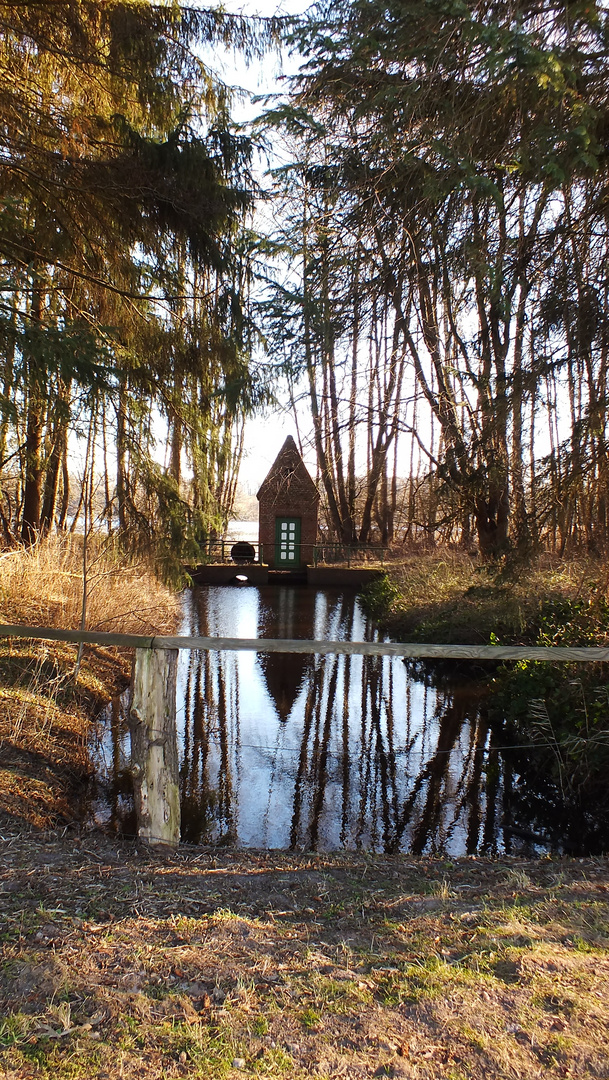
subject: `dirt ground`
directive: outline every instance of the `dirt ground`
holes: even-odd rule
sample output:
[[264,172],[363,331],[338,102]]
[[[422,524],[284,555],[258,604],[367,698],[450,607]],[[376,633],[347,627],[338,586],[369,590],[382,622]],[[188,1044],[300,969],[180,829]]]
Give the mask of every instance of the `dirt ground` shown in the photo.
[[191,848],[168,854],[154,853],[98,836],[4,829],[0,875],[0,1075],[9,1080],[31,1078],[142,1078],[270,1076],[449,1078],[609,1077],[609,867],[606,860],[443,859],[381,856],[222,852]]

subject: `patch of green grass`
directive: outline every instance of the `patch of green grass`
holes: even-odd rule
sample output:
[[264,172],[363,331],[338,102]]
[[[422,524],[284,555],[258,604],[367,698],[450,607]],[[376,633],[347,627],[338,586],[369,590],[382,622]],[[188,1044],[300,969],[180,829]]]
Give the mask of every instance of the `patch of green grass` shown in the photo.
[[344,902],[331,902],[326,904],[320,913],[320,917],[324,919],[331,919],[344,914],[346,909],[346,906]]
[[389,917],[385,917],[380,928],[385,938],[386,934],[389,938],[393,938],[397,934],[403,935],[406,934],[410,935],[408,928],[403,921],[396,920]]
[[265,1016],[259,1015],[253,1020],[252,1031],[254,1035],[261,1037],[267,1034],[269,1029],[269,1025]]
[[359,988],[356,983],[350,980],[337,980],[330,977],[320,976],[311,980],[311,986],[314,991],[316,1000],[322,1008],[326,1008],[333,1013],[344,1013],[350,1010],[353,1006],[369,1001],[371,997],[370,991],[366,988]]
[[286,1052],[280,1048],[276,1047],[265,1051],[263,1055],[254,1059],[250,1067],[257,1073],[264,1075],[268,1074],[272,1076],[293,1070],[294,1064],[292,1057]]
[[243,921],[243,916],[227,907],[228,908],[218,908],[213,914],[213,919],[217,921],[229,921],[236,920]]
[[391,580],[388,574],[385,572],[364,589],[360,596],[360,601],[367,613],[374,617],[383,617],[400,598],[400,591]]
[[167,1048],[173,1057],[179,1058],[180,1054],[185,1054],[191,1066],[198,1070],[197,1075],[216,1078],[224,1077],[229,1070],[232,1060],[236,1057],[247,1057],[244,1048],[235,1041],[229,1028],[216,1025],[209,1027],[202,1023],[189,1024],[175,1021],[161,1026]]
[[454,971],[436,956],[432,955],[420,964],[410,964],[402,971],[383,973],[377,985],[384,1005],[394,1006],[406,1003],[415,1003],[423,999],[437,998],[444,988],[447,978],[454,978]]
[[[184,915],[174,915],[170,921],[171,927],[176,931],[189,938],[194,934],[201,931],[203,920],[197,918]],[[215,913],[222,916],[223,911]],[[151,884],[150,889],[155,888]]]
[[170,995],[171,991],[163,984],[156,985],[152,984],[149,984],[143,988],[143,994],[150,999],[159,1001],[164,999]]
[[102,1052],[96,1047],[83,1053],[79,1051],[78,1055],[72,1054],[65,1056],[61,1053],[61,1048],[53,1047],[49,1052],[45,1062],[37,1070],[41,1075],[49,1080],[89,1080],[104,1062]]
[[533,993],[531,1000],[531,1004],[535,1005],[553,1014],[560,1013],[568,1017],[572,1016],[576,1008],[576,1002],[571,998],[564,994],[553,992],[555,993]]
[[3,961],[0,965],[0,972],[7,981],[16,978],[18,974],[19,967],[16,961],[12,959]]
[[488,1041],[485,1035],[481,1032],[473,1028],[467,1024],[463,1024],[461,1028],[461,1034],[473,1048],[480,1051],[484,1051],[487,1049]]
[[[21,912],[19,918],[11,918],[4,921],[0,931],[0,942],[4,942],[8,943],[19,940],[22,935],[28,933],[33,927],[31,924],[31,914],[26,910]],[[18,894],[14,894],[14,902],[16,906],[24,902],[25,897]]]
[[0,1047],[7,1047],[13,1046],[21,1042],[27,1035],[31,1026],[31,1018],[20,1012],[12,1013],[0,1019]]
[[511,903],[504,903],[493,912],[494,918],[487,926],[492,927],[494,933],[508,935],[513,932],[507,924],[512,920],[521,925],[525,920],[533,923],[538,922],[540,917],[539,908],[519,895],[512,896]]
[[116,1042],[120,1049],[128,1051],[134,1049],[139,1045],[140,1029],[140,1021],[134,1017],[128,1014],[123,1014],[117,1024],[116,1031]]
[[597,949],[581,936],[576,934],[572,939],[572,947],[578,951],[584,953],[603,952],[604,950]]
[[299,1020],[307,1030],[315,1030],[321,1022],[321,1016],[316,1010],[309,1006],[308,1006],[299,1013]]
[[49,1058],[50,1044],[48,1038],[44,1037],[33,1043],[24,1044],[20,1049],[20,1054],[25,1061],[36,1066],[37,1071],[45,1070],[49,1063]]
[[481,975],[492,975],[504,982],[517,982],[519,978],[519,962],[521,958],[532,945],[532,941],[524,942],[521,937],[514,936],[511,940],[498,936],[490,936],[486,928],[482,928],[476,934],[472,947],[456,962],[455,966],[464,971],[469,971]]
[[542,1063],[547,1067],[554,1068],[561,1066],[569,1056],[573,1049],[573,1040],[568,1037],[557,1035],[550,1038],[546,1044],[537,1050],[537,1055]]

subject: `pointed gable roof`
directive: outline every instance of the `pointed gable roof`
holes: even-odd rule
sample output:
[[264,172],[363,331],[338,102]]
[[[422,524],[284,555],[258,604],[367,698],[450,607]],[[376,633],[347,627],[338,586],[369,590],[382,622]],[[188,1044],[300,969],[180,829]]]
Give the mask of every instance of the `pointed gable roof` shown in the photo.
[[269,694],[275,705],[279,718],[283,721],[287,721],[299,694],[306,676],[311,666],[311,656],[295,654],[278,653],[274,654],[258,654],[258,661],[262,669]]
[[257,499],[272,498],[275,502],[278,498],[289,499],[291,494],[296,495],[299,500],[304,499],[308,501],[319,501],[320,496],[316,486],[307,470],[294,440],[292,436],[288,436],[285,441],[275,461],[257,493]]

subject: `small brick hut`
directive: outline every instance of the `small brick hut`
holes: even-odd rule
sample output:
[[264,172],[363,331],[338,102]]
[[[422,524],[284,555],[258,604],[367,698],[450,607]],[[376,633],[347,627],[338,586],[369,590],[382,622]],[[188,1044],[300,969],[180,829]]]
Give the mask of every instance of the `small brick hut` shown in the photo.
[[293,438],[289,435],[257,494],[259,505],[259,540],[262,551],[262,561],[272,568],[285,569],[302,567],[313,561],[313,550],[317,540],[318,509],[320,497],[316,486],[306,468]]

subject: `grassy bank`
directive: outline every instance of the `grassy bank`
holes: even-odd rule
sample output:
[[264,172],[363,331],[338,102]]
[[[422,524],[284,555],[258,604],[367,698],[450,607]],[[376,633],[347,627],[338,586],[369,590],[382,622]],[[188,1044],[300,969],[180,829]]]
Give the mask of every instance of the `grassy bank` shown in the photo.
[[609,975],[609,870],[605,860],[450,860],[354,855],[225,854],[193,849],[171,857],[155,857],[102,841],[68,842],[45,837],[33,845],[17,835],[4,837],[1,862],[0,1070],[7,1080],[206,1077],[211,1079],[243,1075],[346,1078],[390,1076],[424,1080],[504,1080],[528,1077],[608,1077]]
[[370,598],[371,610],[390,634],[399,640],[472,644],[488,644],[493,636],[504,644],[535,643],[543,626],[544,614],[565,610],[565,621],[572,621],[573,608],[579,606],[599,615],[595,636],[609,635],[605,608],[609,579],[607,562],[583,556],[566,560],[541,555],[527,563],[489,564],[456,549],[440,549],[433,551],[407,553],[387,563],[388,583]]
[[[11,822],[42,828],[78,819],[81,809],[79,802],[90,767],[86,745],[91,720],[105,704],[129,683],[132,656],[124,650],[86,647],[76,673],[77,647],[60,643],[0,639],[0,823]],[[0,622],[72,628],[81,626],[83,593],[82,540],[52,538],[29,549],[19,549],[0,555]],[[124,559],[113,546],[100,541],[89,545],[85,626],[90,629],[145,633],[173,632],[177,622],[177,602],[174,595],[158,583],[148,568]]]

